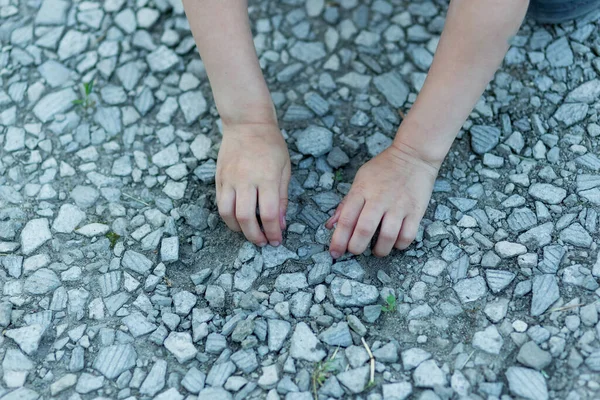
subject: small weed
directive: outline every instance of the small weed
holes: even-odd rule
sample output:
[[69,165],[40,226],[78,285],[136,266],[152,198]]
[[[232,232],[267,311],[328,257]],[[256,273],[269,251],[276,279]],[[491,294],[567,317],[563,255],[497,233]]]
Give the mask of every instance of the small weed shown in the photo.
[[367,392],[374,388],[376,385],[375,381],[371,381],[365,386],[364,391],[366,391]]
[[549,379],[550,379],[550,376],[543,370],[542,369],[541,374],[542,374],[544,378]]
[[117,242],[120,237],[120,235],[119,235],[114,232],[110,231],[111,232],[106,233],[105,237],[109,240],[110,244],[110,248],[113,249],[115,246]]
[[396,297],[392,294],[390,294],[386,299],[386,304],[381,306],[382,311],[391,313],[396,311],[397,303]]
[[334,180],[337,182],[341,182],[343,180],[344,176],[343,170],[339,169],[335,171]]
[[331,375],[331,373],[336,371],[336,367],[332,364],[337,354],[338,348],[329,359],[323,362],[317,363],[312,375],[312,382],[314,399],[318,400],[318,390],[325,382]]
[[80,105],[86,110],[95,106],[95,101],[91,99],[91,95],[93,91],[93,81],[82,84],[82,92],[83,98],[77,99],[71,102],[76,105]]

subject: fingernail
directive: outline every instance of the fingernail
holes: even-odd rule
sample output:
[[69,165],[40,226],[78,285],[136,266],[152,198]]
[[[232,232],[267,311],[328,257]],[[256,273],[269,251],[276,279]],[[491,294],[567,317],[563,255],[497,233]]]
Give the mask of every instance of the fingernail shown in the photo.
[[335,259],[340,257],[342,255],[340,254],[336,251],[331,251],[330,253],[333,258]]
[[270,242],[270,245],[274,247],[276,247],[280,245],[280,242],[278,241],[274,241]]
[[282,230],[285,229],[286,225],[285,214],[281,213],[280,216],[280,226]]
[[265,242],[262,242],[258,243],[259,248],[260,247],[262,247],[266,246],[267,243]]

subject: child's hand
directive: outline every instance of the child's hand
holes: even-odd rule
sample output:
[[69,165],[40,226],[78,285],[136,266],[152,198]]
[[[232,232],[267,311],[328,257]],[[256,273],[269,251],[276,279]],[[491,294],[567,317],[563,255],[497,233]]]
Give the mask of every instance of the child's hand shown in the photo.
[[357,173],[351,189],[334,214],[326,223],[326,227],[330,229],[337,223],[330,247],[331,255],[336,258],[344,254],[347,250],[356,255],[365,251],[378,227],[380,228],[378,240],[373,251],[376,256],[387,256],[393,248],[406,249],[415,238],[420,221],[424,214],[431,196],[439,165],[426,161],[413,149],[405,145],[395,143],[380,154],[362,166]]
[[[286,143],[276,123],[265,124],[241,124],[224,127],[224,134],[217,161],[216,182],[217,201],[220,215],[231,230],[243,232],[247,239],[261,247],[269,243],[275,246],[282,242],[282,231],[285,227],[285,216],[287,205],[287,196],[290,177],[290,161]],[[264,234],[261,230],[256,213],[258,206]]]

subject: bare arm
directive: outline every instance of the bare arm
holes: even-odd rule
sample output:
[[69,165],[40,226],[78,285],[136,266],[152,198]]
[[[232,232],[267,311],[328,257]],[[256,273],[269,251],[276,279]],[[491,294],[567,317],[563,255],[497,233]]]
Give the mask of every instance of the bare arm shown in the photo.
[[397,133],[396,141],[415,149],[436,164],[442,162],[459,130],[499,66],[509,47],[509,40],[518,30],[526,13],[529,0],[452,0],[447,14],[446,23],[431,67],[424,85],[414,105]]
[[[217,107],[223,123],[223,139],[220,146],[216,175],[216,198],[219,212],[226,224],[234,231],[242,231],[247,239],[260,246],[270,244],[276,246],[281,244],[287,206],[287,190],[290,177],[290,161],[286,143],[278,127],[276,113],[256,55],[248,17],[246,0],[183,0],[184,6],[195,39],[208,74]],[[260,221],[256,214],[256,208],[260,210]]]
[[446,25],[426,81],[414,105],[401,125],[392,146],[368,162],[359,169],[351,189],[334,215],[325,225],[330,228],[337,224],[331,243],[330,250],[333,257],[338,257],[348,250],[356,255],[364,252],[379,226],[379,238],[373,251],[376,255],[385,256],[394,248],[406,249],[414,239],[430,198],[437,172],[459,130],[505,55],[510,37],[516,33],[526,12],[528,0],[452,0],[447,16]]
[[252,38],[247,10],[247,0],[183,0],[184,8],[195,40],[208,74],[217,107],[224,124],[276,122],[276,118],[268,89],[259,65]]

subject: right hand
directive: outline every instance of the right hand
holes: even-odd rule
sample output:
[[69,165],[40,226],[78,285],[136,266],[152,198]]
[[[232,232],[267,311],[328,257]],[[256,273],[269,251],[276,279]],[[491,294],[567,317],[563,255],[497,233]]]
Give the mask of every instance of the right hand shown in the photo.
[[[235,231],[242,231],[248,240],[259,246],[270,244],[277,247],[282,241],[282,232],[285,228],[285,220],[291,167],[287,145],[276,123],[259,123],[245,124],[241,123],[223,126],[223,138],[218,156],[216,175],[216,190],[219,213],[229,228]],[[256,213],[258,205],[262,231]]]

